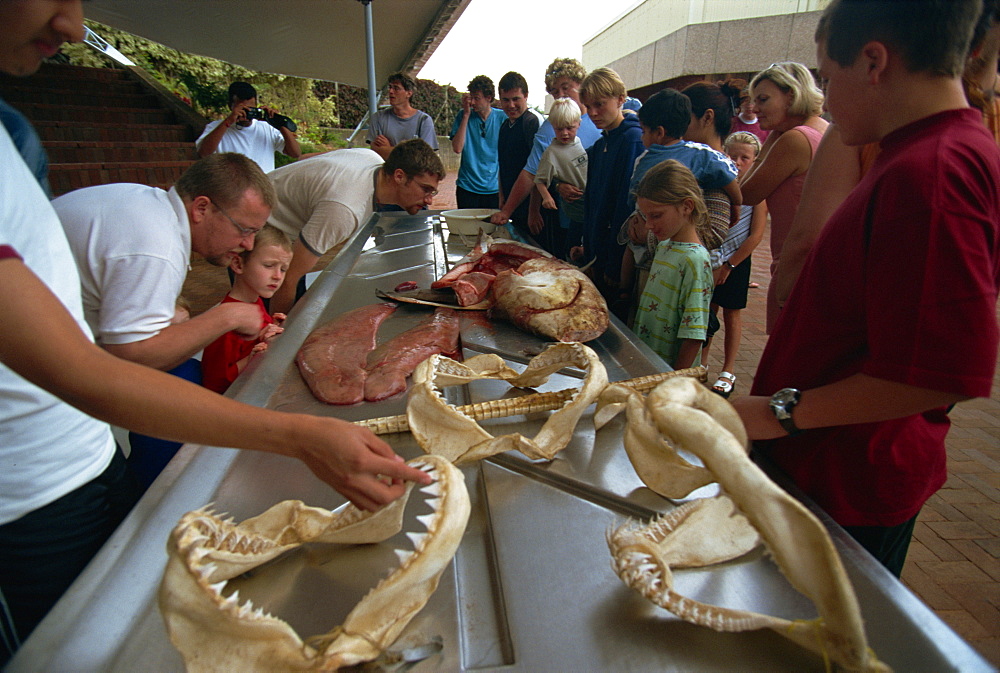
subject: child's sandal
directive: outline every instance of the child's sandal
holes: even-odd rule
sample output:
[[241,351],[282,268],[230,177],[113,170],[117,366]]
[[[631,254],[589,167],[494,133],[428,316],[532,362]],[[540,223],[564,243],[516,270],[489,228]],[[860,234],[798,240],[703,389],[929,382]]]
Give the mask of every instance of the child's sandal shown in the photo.
[[736,378],[734,374],[725,371],[720,373],[717,380],[712,387],[712,391],[727,399],[729,398],[735,386]]

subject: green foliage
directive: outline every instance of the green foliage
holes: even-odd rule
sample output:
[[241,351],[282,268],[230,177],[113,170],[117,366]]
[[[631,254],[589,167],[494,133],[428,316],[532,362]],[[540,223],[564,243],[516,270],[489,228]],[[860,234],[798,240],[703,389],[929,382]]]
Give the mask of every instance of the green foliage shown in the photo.
[[[368,109],[367,89],[337,83],[251,71],[237,65],[211,58],[184,53],[129,33],[86,19],[88,26],[198,112],[209,119],[221,118],[229,113],[227,90],[232,81],[245,81],[254,85],[258,92],[258,102],[292,118],[298,123],[298,135],[304,152],[346,145],[341,138],[330,134],[329,127],[355,128]],[[418,80],[418,88],[413,97],[412,105],[432,115],[438,135],[448,135],[456,110],[460,107],[461,95],[452,86],[441,86],[430,80]],[[94,67],[109,67],[109,59],[82,43],[65,45],[62,51],[73,64]],[[305,150],[305,143],[316,146],[313,150]]]

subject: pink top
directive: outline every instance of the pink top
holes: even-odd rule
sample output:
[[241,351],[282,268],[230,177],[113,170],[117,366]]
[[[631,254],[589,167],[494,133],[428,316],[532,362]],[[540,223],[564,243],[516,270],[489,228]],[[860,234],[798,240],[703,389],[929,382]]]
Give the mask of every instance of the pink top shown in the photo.
[[730,133],[741,132],[748,132],[756,136],[763,145],[771,131],[761,129],[758,121],[751,123],[744,122],[738,115],[732,117]]
[[[800,199],[804,182],[808,171],[788,178],[779,185],[766,199],[771,221],[770,244],[772,259],[770,270],[772,278],[776,270],[783,245],[788,234]],[[766,329],[769,334],[777,319],[779,310],[775,294],[775,284],[769,283],[767,300],[767,322]],[[790,130],[801,132],[809,142],[811,150],[810,163],[824,132],[803,124]]]

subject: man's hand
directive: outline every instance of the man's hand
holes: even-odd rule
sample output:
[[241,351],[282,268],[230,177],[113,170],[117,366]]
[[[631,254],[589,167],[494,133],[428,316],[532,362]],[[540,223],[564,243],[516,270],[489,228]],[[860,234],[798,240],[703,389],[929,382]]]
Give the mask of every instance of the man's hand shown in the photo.
[[262,320],[259,308],[254,304],[229,302],[212,307],[209,311],[222,312],[225,319],[231,326],[230,330],[235,331],[246,340],[256,340],[261,331]]
[[510,218],[510,215],[502,210],[498,212],[493,214],[490,219],[490,222],[495,225],[501,226],[507,223]]
[[380,149],[388,149],[392,146],[389,140],[385,135],[380,134],[374,138],[371,144],[371,148],[376,151]]
[[362,510],[374,511],[400,497],[405,491],[404,481],[412,481],[425,485],[431,483],[431,478],[424,472],[407,466],[401,457],[397,456],[387,444],[365,428],[331,418],[312,417],[318,424],[317,429],[321,430],[318,441],[307,443],[308,448],[299,457],[317,477],[334,488]]
[[254,107],[249,104],[249,100],[238,102],[229,115],[226,120],[228,127],[235,123],[246,120],[246,114],[245,110],[250,107]]
[[529,209],[528,223],[529,229],[533,235],[538,235],[544,230],[544,220],[540,212]]
[[471,95],[467,93],[463,93],[461,103],[463,114],[465,115],[469,115],[471,111],[472,103]]
[[575,201],[582,197],[584,192],[570,183],[561,182],[557,185],[557,189],[562,199],[570,202]]

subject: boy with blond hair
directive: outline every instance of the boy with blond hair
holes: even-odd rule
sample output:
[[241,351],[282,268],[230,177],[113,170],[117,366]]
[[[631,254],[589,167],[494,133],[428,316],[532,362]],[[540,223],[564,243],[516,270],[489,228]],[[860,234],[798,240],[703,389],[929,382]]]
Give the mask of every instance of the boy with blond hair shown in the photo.
[[629,184],[635,160],[643,151],[641,124],[635,115],[624,116],[623,107],[627,94],[624,83],[615,71],[607,68],[600,68],[590,73],[583,81],[580,88],[580,96],[590,118],[602,134],[588,151],[588,169],[582,247],[574,257],[582,256],[582,261],[594,259],[593,275],[597,285],[614,313],[625,320],[630,298],[628,288],[619,287],[624,244],[619,244],[617,235],[621,225],[630,214]]
[[[947,479],[945,443],[950,405],[969,398],[990,395],[999,341],[995,307],[1000,289],[1000,151],[982,123],[981,114],[966,103],[961,76],[974,25],[983,4],[979,0],[833,1],[822,14],[816,34],[819,74],[828,81],[826,105],[846,145],[880,142],[881,152],[866,175],[827,221],[773,330],[759,364],[751,395],[734,401],[752,440],[775,440],[761,447],[801,488],[894,574],[900,575],[916,518],[923,504]],[[961,324],[973,329],[954,329],[957,316]]]
[[202,385],[216,392],[223,394],[249,363],[252,357],[266,350],[270,342],[283,331],[281,324],[285,318],[283,313],[269,314],[263,299],[270,299],[282,284],[292,259],[293,246],[289,237],[277,228],[268,224],[257,234],[254,249],[243,252],[231,261],[230,268],[235,276],[233,286],[221,303],[239,302],[256,305],[260,313],[261,327],[256,339],[248,340],[236,332],[227,332],[206,347],[202,359]]
[[552,210],[559,209],[566,223],[565,229],[569,229],[569,236],[579,238],[581,234],[584,218],[584,199],[568,200],[561,200],[558,206],[546,186],[554,181],[571,185],[581,192],[585,191],[588,161],[587,153],[576,133],[580,126],[581,114],[578,104],[570,98],[562,98],[554,102],[548,118],[555,132],[555,139],[543,152],[535,177],[536,186],[542,198],[542,207]]

